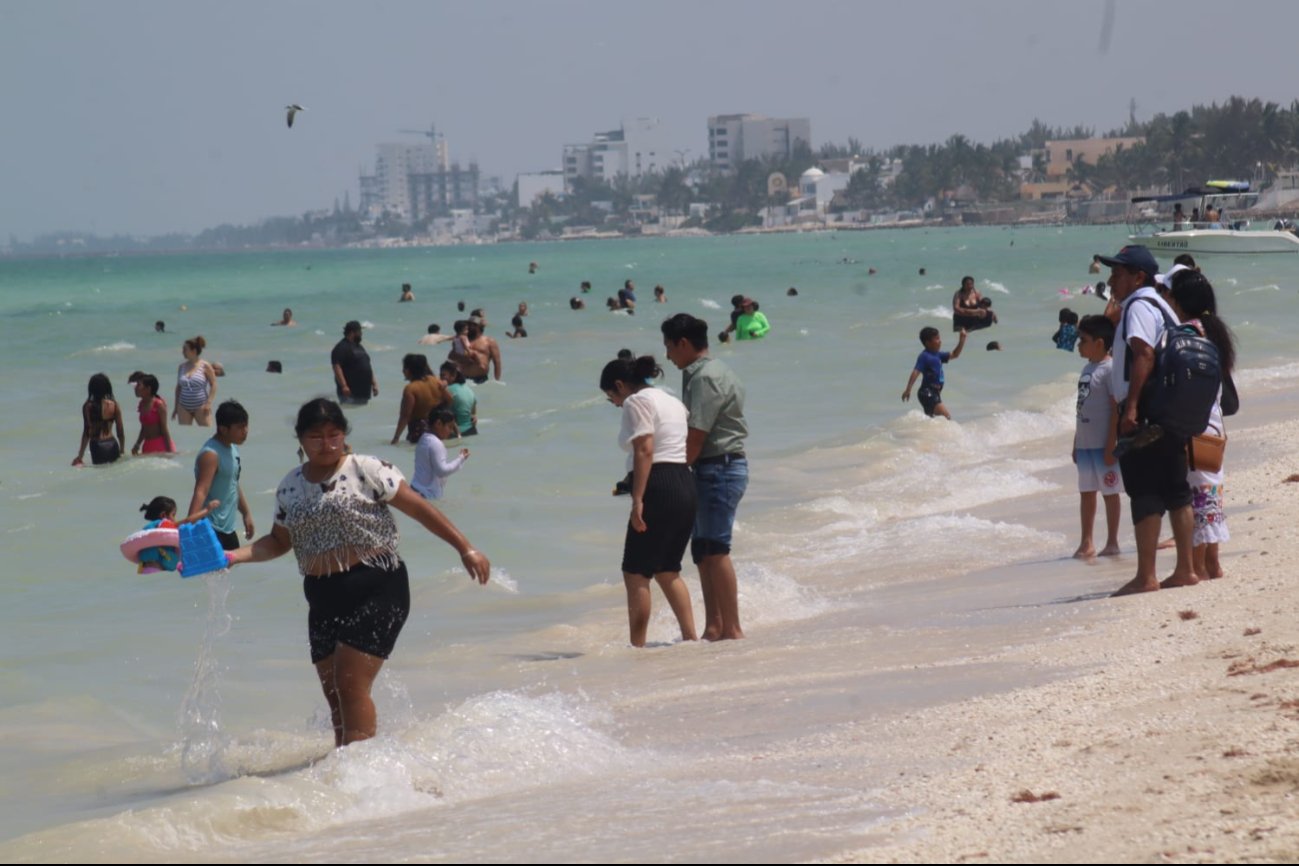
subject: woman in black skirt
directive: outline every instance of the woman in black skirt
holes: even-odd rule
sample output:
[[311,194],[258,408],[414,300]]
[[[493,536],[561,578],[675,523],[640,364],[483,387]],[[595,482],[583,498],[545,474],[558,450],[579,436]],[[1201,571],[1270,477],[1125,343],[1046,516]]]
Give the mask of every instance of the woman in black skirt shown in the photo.
[[691,537],[696,509],[695,482],[686,464],[687,410],[677,398],[647,383],[663,374],[652,355],[630,360],[617,359],[606,364],[600,378],[600,387],[613,405],[622,408],[622,423],[618,440],[621,448],[630,452],[632,508],[625,539],[622,566],[627,597],[631,645],[644,647],[651,610],[650,580],[658,581],[678,621],[683,641],[697,639],[689,592],[680,576],[682,558]]

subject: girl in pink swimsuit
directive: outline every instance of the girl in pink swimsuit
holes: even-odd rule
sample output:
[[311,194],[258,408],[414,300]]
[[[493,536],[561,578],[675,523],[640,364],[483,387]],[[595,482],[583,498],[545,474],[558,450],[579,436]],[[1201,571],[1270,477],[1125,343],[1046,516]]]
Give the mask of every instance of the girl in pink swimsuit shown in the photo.
[[140,401],[138,408],[141,431],[132,449],[132,454],[175,453],[176,449],[170,436],[167,424],[168,413],[165,400],[157,396],[159,382],[155,376],[147,374],[138,379],[135,384],[135,392]]

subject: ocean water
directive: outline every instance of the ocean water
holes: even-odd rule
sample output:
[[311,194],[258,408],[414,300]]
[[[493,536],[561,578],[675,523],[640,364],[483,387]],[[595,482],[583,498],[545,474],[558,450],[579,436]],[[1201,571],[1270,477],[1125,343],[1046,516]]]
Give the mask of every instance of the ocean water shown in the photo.
[[[1103,303],[1080,293],[1092,253],[1117,250],[1124,235],[1110,228],[966,229],[421,248],[0,262],[0,368],[5,612],[0,670],[0,858],[7,861],[804,859],[830,855],[880,831],[904,804],[878,802],[871,792],[896,767],[809,760],[815,736],[853,721],[1014,684],[1036,673],[957,663],[978,648],[1079,626],[1092,611],[1046,603],[1087,583],[1041,588],[1024,563],[1056,568],[1077,541],[1067,446],[1079,358],[1051,346],[1060,307],[1099,313]],[[399,363],[431,321],[450,329],[457,301],[485,309],[504,355],[504,379],[477,387],[481,433],[441,506],[494,564],[491,585],[472,586],[449,549],[402,517],[403,551],[412,575],[413,615],[376,688],[381,730],[377,740],[331,754],[326,712],[306,656],[305,605],[292,557],[195,580],[136,575],[116,545],[142,524],[137,506],[160,493],[187,502],[194,455],[210,431],[172,427],[181,455],[73,470],[87,378],[106,371],[126,409],[128,445],[138,430],[127,374],[153,371],[169,401],[182,340],[200,333],[226,370],[217,398],[237,397],[252,415],[242,483],[261,531],[269,529],[275,484],[296,462],[292,420],[302,400],[333,391],[328,356],[345,320],[361,319],[382,393],[350,414],[354,449],[390,458],[410,474],[413,448],[389,446],[402,382]],[[686,310],[720,327],[735,293],[755,296],[774,327],[766,341],[712,347],[747,382],[752,480],[737,524],[735,553],[747,642],[722,645],[673,645],[673,622],[658,594],[649,651],[628,648],[619,563],[628,500],[609,495],[624,466],[615,444],[618,416],[596,387],[600,367],[622,347],[662,357],[659,321]],[[1244,399],[1291,386],[1299,257],[1205,258],[1224,315],[1240,339]],[[972,336],[943,393],[957,423],[930,420],[900,400],[925,324],[939,327],[950,350],[950,296],[965,273],[992,299],[1002,323]],[[630,277],[641,300],[636,316],[607,313],[601,306]],[[528,301],[527,340],[507,340],[508,321],[519,301]],[[1018,568],[985,578],[976,601],[960,576],[1014,562]],[[595,284],[584,312],[567,307],[582,279]],[[912,672],[916,654],[953,665]],[[287,305],[300,326],[269,328]],[[413,283],[416,303],[397,304],[400,283]],[[668,368],[662,384],[678,391],[680,373]],[[652,303],[653,285],[665,285],[668,304]]]

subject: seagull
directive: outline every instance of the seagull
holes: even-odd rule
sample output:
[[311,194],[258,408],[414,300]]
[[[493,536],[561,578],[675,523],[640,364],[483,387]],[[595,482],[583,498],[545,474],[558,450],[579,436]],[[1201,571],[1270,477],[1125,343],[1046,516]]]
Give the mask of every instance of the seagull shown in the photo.
[[293,125],[295,114],[299,111],[305,111],[305,108],[296,104],[291,104],[286,107],[287,114],[286,118],[288,127],[291,128]]

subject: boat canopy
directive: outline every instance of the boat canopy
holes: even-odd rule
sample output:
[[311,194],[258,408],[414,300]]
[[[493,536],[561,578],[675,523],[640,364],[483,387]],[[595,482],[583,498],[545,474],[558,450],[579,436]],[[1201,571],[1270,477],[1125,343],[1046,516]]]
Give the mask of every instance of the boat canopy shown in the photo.
[[1222,196],[1248,192],[1250,185],[1248,181],[1209,181],[1204,188],[1198,187],[1191,187],[1181,193],[1162,195],[1133,197],[1130,202],[1134,204],[1149,202],[1171,202],[1190,199],[1197,199],[1212,196]]

